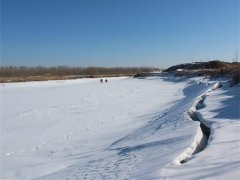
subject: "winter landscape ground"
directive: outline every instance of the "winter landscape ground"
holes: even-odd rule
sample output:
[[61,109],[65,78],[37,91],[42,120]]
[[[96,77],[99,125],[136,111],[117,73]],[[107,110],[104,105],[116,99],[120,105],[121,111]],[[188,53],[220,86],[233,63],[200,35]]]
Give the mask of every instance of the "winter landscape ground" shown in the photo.
[[156,75],[137,79],[129,77],[109,78],[107,83],[99,83],[99,79],[59,80],[57,81],[10,83],[1,84],[0,92],[1,104],[0,110],[1,116],[1,161],[0,178],[15,179],[158,179],[238,179],[240,175],[240,118],[239,109],[240,104],[239,85],[229,87],[226,79],[209,79],[201,77],[195,78],[175,77],[168,74]]

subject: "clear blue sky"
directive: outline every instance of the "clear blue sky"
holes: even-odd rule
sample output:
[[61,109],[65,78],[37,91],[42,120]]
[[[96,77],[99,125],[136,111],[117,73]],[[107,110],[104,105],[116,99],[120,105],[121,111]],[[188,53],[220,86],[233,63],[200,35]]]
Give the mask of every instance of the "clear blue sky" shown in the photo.
[[51,66],[58,65],[81,66],[152,66],[167,67],[174,64],[186,62],[199,61],[203,61],[211,59],[221,59],[230,61],[234,58],[234,54],[239,48],[239,11],[240,9],[239,0],[1,0],[1,65],[22,65],[33,66],[38,65]]

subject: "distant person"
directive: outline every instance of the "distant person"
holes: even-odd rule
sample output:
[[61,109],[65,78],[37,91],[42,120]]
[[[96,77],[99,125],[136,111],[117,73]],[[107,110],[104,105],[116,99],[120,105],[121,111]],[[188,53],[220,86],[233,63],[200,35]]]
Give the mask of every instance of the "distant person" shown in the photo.
[[103,79],[100,79],[100,83],[103,83]]
[[109,80],[105,79],[105,83],[109,82],[107,81]]

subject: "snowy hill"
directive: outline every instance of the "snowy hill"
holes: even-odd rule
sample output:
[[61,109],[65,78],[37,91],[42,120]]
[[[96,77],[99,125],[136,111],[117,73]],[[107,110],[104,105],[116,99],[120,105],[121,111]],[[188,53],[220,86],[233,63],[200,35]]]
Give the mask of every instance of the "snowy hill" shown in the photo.
[[[227,177],[234,179],[240,176],[239,135],[240,124],[239,105],[239,85],[231,88],[224,86],[219,89],[219,82],[201,78],[176,78],[168,75],[152,76],[139,79],[123,77],[119,78],[109,78],[107,83],[99,83],[99,79],[91,79],[1,84],[1,164],[0,177],[12,179],[160,179],[167,178],[171,179],[212,178],[218,177],[223,179]],[[210,130],[208,135],[206,129]]]

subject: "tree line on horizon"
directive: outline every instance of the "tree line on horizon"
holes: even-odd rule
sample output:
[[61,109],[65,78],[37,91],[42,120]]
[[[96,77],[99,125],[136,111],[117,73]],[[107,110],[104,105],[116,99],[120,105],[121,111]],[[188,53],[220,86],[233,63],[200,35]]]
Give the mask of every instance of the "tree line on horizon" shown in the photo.
[[65,66],[47,67],[39,66],[35,67],[19,66],[1,66],[0,69],[0,77],[19,77],[40,76],[88,76],[92,77],[102,75],[133,75],[138,73],[142,73],[156,71],[160,70],[160,68],[152,67],[73,67]]

